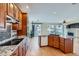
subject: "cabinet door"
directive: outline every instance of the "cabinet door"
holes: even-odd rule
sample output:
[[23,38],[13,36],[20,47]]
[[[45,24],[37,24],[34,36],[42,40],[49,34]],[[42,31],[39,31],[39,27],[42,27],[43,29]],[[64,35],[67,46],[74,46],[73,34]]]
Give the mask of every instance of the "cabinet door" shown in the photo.
[[7,4],[3,3],[0,3],[0,28],[4,28],[5,27],[6,15],[7,11],[6,13],[6,9],[7,5],[6,7]]
[[48,38],[48,44],[49,46],[53,46],[53,38],[54,40],[53,35],[49,35]]
[[19,19],[18,30],[22,30],[22,14],[20,10],[19,12]]
[[22,42],[19,47],[19,56],[22,56],[23,55],[22,50],[23,52],[22,47]]
[[64,52],[65,49],[65,45],[64,47],[65,43],[64,38],[60,37],[60,50]]
[[65,41],[65,51],[63,52],[68,53],[72,53],[73,51],[73,40],[72,42],[71,38],[66,38]]
[[26,39],[24,39],[23,42],[23,56],[27,55],[26,54]]
[[12,30],[18,30],[18,24],[12,24]]
[[18,17],[19,10],[15,4],[14,7],[14,16],[18,21],[19,15]]
[[18,47],[12,54],[11,56],[18,56],[19,55],[18,50],[19,52]]
[[23,56],[27,55],[26,54],[25,45],[23,44],[22,48],[23,52]]
[[8,3],[8,15],[12,17],[14,17],[14,5],[12,3]]
[[54,46],[55,48],[59,48],[59,36],[54,36]]

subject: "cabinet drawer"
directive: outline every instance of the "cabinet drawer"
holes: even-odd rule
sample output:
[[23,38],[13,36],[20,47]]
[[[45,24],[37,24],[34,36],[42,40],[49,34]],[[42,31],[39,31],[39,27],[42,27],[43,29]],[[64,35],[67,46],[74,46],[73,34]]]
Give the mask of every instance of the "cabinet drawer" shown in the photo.
[[59,44],[55,42],[54,41],[54,46],[55,48],[59,48]]
[[66,44],[64,43],[60,43],[61,46],[64,46]]
[[60,38],[60,43],[64,43],[64,38]]
[[64,46],[60,45],[60,50],[64,51]]

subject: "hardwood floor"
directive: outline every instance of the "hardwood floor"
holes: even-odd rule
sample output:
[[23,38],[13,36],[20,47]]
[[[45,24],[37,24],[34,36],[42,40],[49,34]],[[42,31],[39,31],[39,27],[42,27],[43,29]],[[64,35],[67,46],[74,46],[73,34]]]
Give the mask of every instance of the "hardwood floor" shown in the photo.
[[50,47],[39,47],[39,42],[38,37],[33,37],[35,38],[30,39],[30,46],[28,51],[27,52],[26,56],[75,56],[75,54],[69,53],[70,54],[65,54],[61,51],[58,49],[57,49]]

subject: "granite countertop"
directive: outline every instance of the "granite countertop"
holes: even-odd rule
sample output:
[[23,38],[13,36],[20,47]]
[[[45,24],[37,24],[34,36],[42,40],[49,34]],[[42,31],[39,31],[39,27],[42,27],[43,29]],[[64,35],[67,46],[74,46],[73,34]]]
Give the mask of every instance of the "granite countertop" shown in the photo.
[[10,56],[14,50],[16,46],[17,45],[11,45],[9,46],[0,46],[0,56]]
[[[14,49],[18,49],[17,48],[23,40],[28,39],[26,36],[19,44],[15,45],[2,46],[0,46],[0,56],[9,56],[16,50]],[[27,42],[27,41],[26,40],[26,42]],[[27,44],[28,46],[28,43]]]

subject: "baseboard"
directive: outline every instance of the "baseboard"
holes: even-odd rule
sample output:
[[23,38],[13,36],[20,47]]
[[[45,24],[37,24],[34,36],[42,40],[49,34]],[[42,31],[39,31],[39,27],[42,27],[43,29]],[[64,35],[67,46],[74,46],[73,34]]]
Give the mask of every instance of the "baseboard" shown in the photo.
[[48,47],[48,45],[43,45],[45,46],[39,46],[42,47]]

